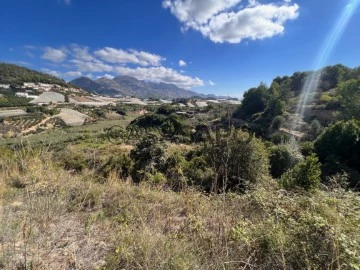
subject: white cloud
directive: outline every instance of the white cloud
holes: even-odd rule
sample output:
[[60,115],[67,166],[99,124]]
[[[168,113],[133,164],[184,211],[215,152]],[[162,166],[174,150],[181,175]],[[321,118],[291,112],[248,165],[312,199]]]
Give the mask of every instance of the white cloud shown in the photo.
[[182,22],[185,30],[190,28],[200,32],[214,42],[219,43],[239,43],[245,39],[250,39],[254,40],[268,38],[284,33],[284,25],[286,21],[296,19],[299,14],[299,6],[296,4],[291,4],[289,0],[279,3],[260,4],[254,0],[248,0],[248,6],[241,8],[239,4],[241,0],[163,0],[163,7],[170,9],[170,12]]
[[158,55],[146,52],[134,50],[129,50],[117,49],[109,47],[105,47],[105,48],[95,51],[95,55],[101,58],[101,59],[110,63],[125,64],[135,64],[143,66],[160,66],[161,62],[166,59]]
[[68,71],[70,72],[66,72],[64,75],[67,77],[75,78],[76,77],[80,77],[82,76],[82,72],[78,71]]
[[134,69],[126,67],[118,67],[115,69],[120,75],[124,75],[134,77],[140,80],[144,80],[156,82],[170,83],[182,88],[189,89],[193,87],[199,86],[203,86],[204,82],[200,79],[196,77],[194,78],[187,76],[181,74],[174,70],[170,68],[160,67],[140,68],[140,67]]
[[71,45],[72,55],[77,59],[85,61],[92,61],[96,58],[89,52],[89,48],[87,47],[82,47],[76,44],[72,44],[74,45]]
[[[115,77],[108,74],[115,74],[131,76],[141,80],[174,84],[182,88],[189,89],[193,87],[201,86],[205,85],[204,81],[198,78],[185,75],[183,70],[177,71],[171,68],[164,67],[161,63],[167,59],[162,56],[139,50],[131,49],[126,50],[107,47],[93,51],[88,47],[73,44],[59,49],[50,47],[46,47],[42,58],[59,64],[57,66],[61,67],[61,72],[48,69],[43,69],[43,71],[50,74],[58,77],[71,78],[86,76],[90,78],[99,78],[99,75],[106,74],[101,76],[111,79]],[[179,66],[185,66],[188,64],[183,60],[179,60]]]
[[185,23],[185,27],[189,27],[194,24],[204,24],[215,15],[230,8],[235,6],[241,2],[241,0],[163,0],[163,8],[169,8],[172,14],[174,14],[181,22]]
[[113,66],[106,64],[99,60],[88,61],[84,61],[80,59],[75,59],[68,61],[73,64],[77,67],[79,71],[84,72],[109,72],[114,70]]
[[255,6],[257,4],[257,0],[248,0],[249,4],[249,6]]
[[184,67],[188,65],[187,64],[184,60],[179,60],[179,65],[180,67]]
[[209,80],[209,82],[208,82],[210,86],[215,86],[216,85],[213,81]]
[[138,59],[139,60],[139,64],[146,66],[150,65],[155,66],[160,66],[162,61],[165,61],[166,59],[158,55],[142,51],[130,50],[131,53],[135,55]]
[[66,59],[67,55],[66,50],[64,49],[56,49],[51,47],[47,47],[45,48],[45,52],[42,57],[42,58],[49,61],[57,63],[62,62]]

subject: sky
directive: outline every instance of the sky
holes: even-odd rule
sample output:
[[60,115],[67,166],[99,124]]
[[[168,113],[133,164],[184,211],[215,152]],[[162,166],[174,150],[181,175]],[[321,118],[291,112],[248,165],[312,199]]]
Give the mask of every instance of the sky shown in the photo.
[[332,49],[321,63],[325,66],[340,63],[350,67],[360,66],[360,15],[359,0],[159,0],[0,0],[0,62],[13,63],[57,76],[68,81],[81,76],[86,76],[93,79],[126,75],[149,81],[172,83],[180,87],[203,93],[241,97],[244,91],[263,82],[270,84],[273,78],[277,76],[290,75],[295,72],[311,70],[319,64],[316,60],[329,40],[329,36],[337,25],[343,11],[350,8],[353,14]]

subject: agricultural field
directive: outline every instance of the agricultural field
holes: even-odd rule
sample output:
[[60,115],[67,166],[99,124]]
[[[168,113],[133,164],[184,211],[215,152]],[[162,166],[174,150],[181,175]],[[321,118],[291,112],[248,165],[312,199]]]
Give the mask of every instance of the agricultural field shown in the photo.
[[43,119],[42,115],[37,114],[35,115],[17,116],[9,117],[5,119],[3,119],[1,124],[0,125],[0,134],[4,135],[8,135],[13,134],[13,136],[18,136],[16,135],[20,134],[34,126],[38,125]]

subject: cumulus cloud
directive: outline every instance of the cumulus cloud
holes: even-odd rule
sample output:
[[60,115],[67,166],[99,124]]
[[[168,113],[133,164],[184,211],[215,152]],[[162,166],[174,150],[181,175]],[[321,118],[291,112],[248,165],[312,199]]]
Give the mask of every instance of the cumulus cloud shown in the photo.
[[138,59],[140,65],[147,66],[151,65],[154,66],[160,66],[162,61],[165,61],[166,59],[158,55],[149,53],[147,52],[134,50],[130,50],[130,53],[134,54]]
[[268,38],[284,33],[284,26],[287,21],[296,19],[299,14],[299,6],[296,4],[291,4],[291,1],[286,0],[280,3],[273,3],[261,4],[254,0],[249,0],[247,6],[243,7],[240,6],[240,0],[163,0],[163,7],[169,10],[179,21],[183,23],[183,29],[193,29],[202,33],[202,35],[217,43],[239,43],[245,39],[250,39],[254,40]]
[[215,86],[216,85],[213,81],[209,80],[209,82],[208,82],[210,86]]
[[209,19],[223,11],[235,6],[241,2],[241,0],[163,0],[163,8],[169,8],[172,14],[173,14],[182,22],[188,27],[194,24],[199,24],[199,25],[207,23]]
[[[179,72],[171,68],[164,67],[161,63],[167,59],[159,55],[139,50],[131,49],[118,49],[106,47],[95,50],[90,49],[89,47],[73,44],[59,49],[48,47],[38,49],[46,51],[41,58],[53,62],[60,63],[61,71],[56,71],[48,69],[43,69],[44,72],[58,77],[71,78],[86,76],[90,78],[96,78],[105,77],[111,79],[115,77],[108,74],[125,75],[133,77],[141,80],[174,84],[182,88],[189,89],[193,87],[201,86],[205,85],[204,81],[198,78],[185,75],[183,70]],[[179,60],[179,66],[183,67],[188,64],[183,60]]]
[[51,47],[47,47],[43,50],[45,51],[43,55],[42,56],[43,59],[53,62],[58,63],[62,62],[66,59],[67,55],[66,50],[64,49],[56,49]]
[[70,72],[66,72],[64,75],[67,77],[69,77],[73,78],[82,76],[82,72],[78,71],[68,71]]
[[114,70],[113,66],[106,64],[99,60],[86,61],[79,59],[74,59],[69,62],[73,64],[78,68],[79,71],[84,72],[110,72]]
[[99,57],[103,60],[110,63],[125,64],[134,64],[144,66],[160,66],[161,62],[166,59],[158,55],[142,51],[133,50],[126,50],[113,48],[109,47],[105,47],[105,48],[95,51],[95,55]]
[[184,60],[179,60],[179,65],[180,67],[184,67],[188,65],[187,64]]
[[182,88],[189,89],[193,87],[202,86],[204,85],[204,81],[196,77],[194,78],[189,76],[185,76],[170,68],[166,68],[161,66],[161,67],[139,68],[118,67],[115,69],[120,75],[124,75],[134,77],[140,80],[144,80],[156,82],[170,83]]
[[76,44],[72,44],[74,45],[71,45],[71,49],[73,57],[74,57],[77,59],[85,61],[91,61],[95,60],[95,58],[90,52],[88,47],[83,47]]

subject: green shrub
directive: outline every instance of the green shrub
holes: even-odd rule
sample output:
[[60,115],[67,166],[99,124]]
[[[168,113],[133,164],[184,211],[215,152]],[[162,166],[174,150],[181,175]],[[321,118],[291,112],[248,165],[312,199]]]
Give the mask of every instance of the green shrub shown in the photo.
[[166,176],[167,182],[171,189],[176,191],[180,191],[187,187],[188,183],[187,178],[185,175],[185,169],[187,166],[187,162],[183,156],[179,153],[172,153],[166,160],[163,170],[164,175]]
[[97,172],[103,176],[104,178],[108,178],[111,172],[115,172],[119,178],[119,179],[123,179],[129,177],[131,172],[133,163],[132,162],[131,158],[126,154],[122,154],[115,156],[111,156],[107,161],[107,162],[100,167]]
[[[336,168],[330,164],[339,164],[338,168],[345,167],[360,172],[360,121],[356,120],[352,120],[348,121],[344,121],[338,122],[331,126],[325,129],[322,135],[314,142],[315,152],[319,157],[320,161],[324,164],[324,166]],[[359,177],[351,180],[351,181],[355,187],[360,181]],[[332,174],[341,173],[343,171],[336,171],[332,170]],[[327,170],[324,170],[324,176],[328,176],[330,172],[327,173]]]
[[214,170],[216,176],[213,180],[211,190],[213,192],[217,192],[229,190],[240,192],[244,191],[263,179],[263,178],[269,174],[269,163],[268,154],[263,143],[252,135],[246,132],[232,130],[226,131],[219,131],[216,135],[214,140],[205,144],[203,151],[205,159],[210,167]]
[[271,140],[274,144],[278,145],[279,144],[288,142],[290,140],[290,136],[287,134],[282,132],[278,132],[280,133],[277,133],[273,135],[272,134]]
[[313,191],[317,189],[320,183],[321,169],[321,164],[318,158],[314,155],[309,156],[303,161],[298,164],[292,169],[288,171],[284,174],[282,178],[282,182],[283,186],[287,189],[292,189],[296,187],[300,187],[307,191]]
[[188,183],[193,186],[197,186],[207,191],[211,191],[211,184],[213,180],[214,180],[216,176],[214,171],[207,163],[204,156],[196,156],[191,159],[188,163],[187,167],[185,169],[185,174],[188,180]]
[[289,144],[284,144],[270,148],[270,161],[271,173],[274,178],[278,178],[282,176],[287,170],[293,167],[303,159],[302,155],[299,152],[296,147],[291,147],[291,145]]
[[138,118],[131,122],[131,125],[135,125],[139,127],[145,128],[154,127],[161,127],[162,124],[165,123],[166,119],[166,116],[157,114],[149,114]]
[[320,135],[323,129],[323,128],[320,123],[317,119],[315,119],[311,122],[310,127],[310,132],[311,136],[315,139],[316,138]]
[[132,177],[135,182],[140,182],[144,177],[146,173],[154,174],[159,171],[163,168],[166,160],[165,154],[165,150],[166,146],[160,142],[158,138],[154,136],[149,137],[145,137],[140,140],[135,147],[130,153],[130,158],[133,160],[134,164],[132,172]]
[[300,151],[303,156],[306,157],[314,153],[314,143],[310,141],[303,141],[305,142],[301,142],[299,146],[300,147]]
[[360,79],[353,79],[340,83],[338,87],[337,92],[339,96],[339,100],[343,110],[343,115],[347,118],[345,119],[350,119],[354,117],[358,119],[360,118]]
[[272,129],[277,130],[279,130],[282,126],[285,121],[285,118],[283,116],[279,115],[277,116],[272,120],[272,124],[271,125]]
[[165,176],[161,172],[157,172],[153,173],[154,174],[147,172],[149,173],[145,173],[144,177],[144,181],[149,182],[147,183],[158,185],[162,185],[166,184],[167,180]]
[[60,161],[63,166],[66,170],[72,170],[78,172],[82,172],[87,166],[87,160],[85,156],[83,154],[75,152],[67,151],[60,155]]
[[166,115],[166,116],[170,115],[176,111],[176,110],[173,106],[168,104],[169,105],[164,105],[158,108],[156,112],[157,114]]

